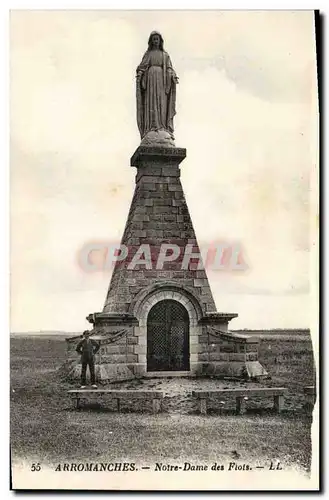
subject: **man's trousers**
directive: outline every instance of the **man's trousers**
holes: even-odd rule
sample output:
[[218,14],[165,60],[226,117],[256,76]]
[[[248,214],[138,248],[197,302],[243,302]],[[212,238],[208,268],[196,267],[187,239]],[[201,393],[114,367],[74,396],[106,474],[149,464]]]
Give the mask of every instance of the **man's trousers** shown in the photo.
[[91,381],[91,385],[95,385],[95,366],[94,359],[92,358],[88,358],[86,359],[82,359],[82,363],[81,380],[81,385],[86,385],[86,376],[87,366],[89,366],[90,375]]

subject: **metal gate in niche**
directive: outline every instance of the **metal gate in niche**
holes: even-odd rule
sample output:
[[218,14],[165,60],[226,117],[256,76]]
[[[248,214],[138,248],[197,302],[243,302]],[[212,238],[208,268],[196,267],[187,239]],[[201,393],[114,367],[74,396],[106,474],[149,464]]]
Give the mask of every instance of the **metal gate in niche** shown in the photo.
[[151,309],[148,315],[147,322],[147,371],[189,371],[189,316],[187,311],[183,305],[174,300],[162,300],[155,304]]

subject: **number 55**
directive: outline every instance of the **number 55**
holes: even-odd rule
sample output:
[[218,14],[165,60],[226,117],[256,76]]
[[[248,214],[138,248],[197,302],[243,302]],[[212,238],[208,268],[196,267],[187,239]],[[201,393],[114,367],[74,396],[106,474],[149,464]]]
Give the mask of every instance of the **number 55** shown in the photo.
[[35,464],[34,462],[31,467],[31,471],[40,471],[41,469],[40,463]]

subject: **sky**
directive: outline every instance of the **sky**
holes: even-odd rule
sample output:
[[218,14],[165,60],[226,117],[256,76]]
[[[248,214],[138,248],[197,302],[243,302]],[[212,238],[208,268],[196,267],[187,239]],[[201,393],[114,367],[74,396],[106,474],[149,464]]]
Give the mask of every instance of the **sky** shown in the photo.
[[247,271],[209,271],[208,276],[218,312],[236,312],[240,315],[230,323],[230,328],[306,328],[310,326],[314,260],[314,231],[317,221],[316,173],[317,165],[317,87],[313,13],[308,11],[34,11],[11,11],[10,36],[11,274],[11,330],[15,332],[47,330],[79,331],[88,327],[86,315],[102,310],[110,279],[110,272],[86,273],[77,264],[79,252],[87,242],[121,240],[135,185],[135,169],[130,167],[130,158],[140,142],[136,121],[135,90],[135,71],[147,46],[148,35],[154,30],[160,31],[179,79],[175,123],[176,146],[187,148],[187,157],[181,165],[181,180],[199,244],[219,241],[240,244],[248,264]]

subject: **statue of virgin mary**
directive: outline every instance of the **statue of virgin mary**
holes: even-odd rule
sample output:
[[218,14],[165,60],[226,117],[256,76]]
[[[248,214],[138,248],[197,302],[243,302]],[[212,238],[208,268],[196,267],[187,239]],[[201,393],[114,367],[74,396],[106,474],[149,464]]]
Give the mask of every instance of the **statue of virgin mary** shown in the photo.
[[163,50],[163,39],[160,33],[153,31],[150,35],[148,42],[148,49],[144,55],[141,62],[137,68],[136,87],[137,109],[137,122],[143,144],[148,144],[161,143],[165,145],[174,146],[173,128],[173,118],[176,113],[175,107],[176,95],[176,86],[178,79],[174,70],[168,53]]

